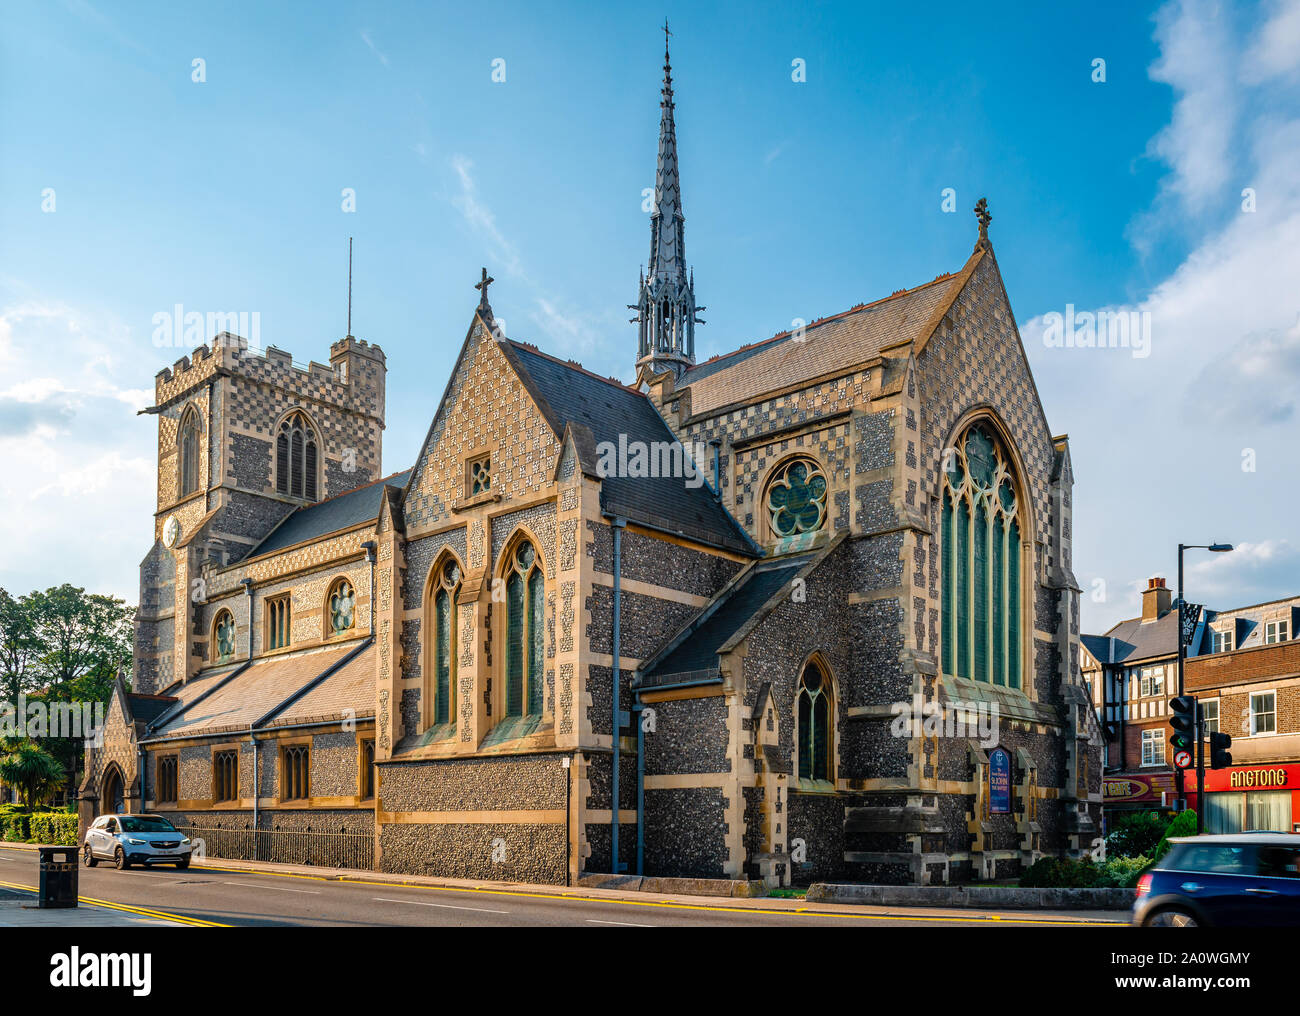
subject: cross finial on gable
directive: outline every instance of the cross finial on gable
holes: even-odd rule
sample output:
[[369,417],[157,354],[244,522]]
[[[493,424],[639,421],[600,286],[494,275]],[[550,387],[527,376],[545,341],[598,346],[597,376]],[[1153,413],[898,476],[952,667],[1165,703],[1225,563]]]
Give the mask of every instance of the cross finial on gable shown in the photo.
[[979,235],[975,249],[989,248],[988,226],[991,221],[991,216],[989,212],[986,198],[980,197],[974,209],[979,225]]
[[489,277],[485,267],[481,271],[481,281],[473,287],[481,292],[481,297],[478,309],[491,317],[491,309],[488,298],[488,286],[495,281],[493,277]]

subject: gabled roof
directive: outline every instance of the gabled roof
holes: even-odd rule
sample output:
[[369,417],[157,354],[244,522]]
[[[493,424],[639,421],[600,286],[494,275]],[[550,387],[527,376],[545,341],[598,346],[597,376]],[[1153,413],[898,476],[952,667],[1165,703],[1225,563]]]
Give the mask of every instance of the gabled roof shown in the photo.
[[[166,718],[154,735],[167,738],[202,736],[217,733],[247,731],[251,726],[284,720],[286,716],[308,716],[302,710],[328,710],[355,693],[354,680],[359,674],[368,676],[370,686],[357,693],[350,706],[362,714],[372,713],[375,669],[372,655],[365,653],[374,643],[368,640],[297,653],[259,658],[233,671],[226,671],[186,682],[186,704]],[[341,697],[334,689],[321,690],[342,672],[347,672],[340,680]],[[370,662],[353,671],[358,660]]]
[[[560,437],[569,423],[587,427],[598,443],[624,441],[629,447],[638,442],[648,447],[677,441],[646,395],[620,383],[594,375],[573,363],[561,361],[523,343],[506,341],[514,364],[526,375],[523,379]],[[710,466],[699,461],[694,479],[679,476],[637,477],[611,475],[601,479],[602,510],[638,523],[675,533],[703,543],[751,555],[757,552],[748,536],[713,495],[704,478]]]
[[[1102,663],[1122,663],[1129,664],[1148,659],[1177,655],[1178,609],[1172,609],[1157,620],[1145,623],[1141,618],[1129,619],[1118,623],[1102,636],[1083,635],[1082,639],[1089,652]],[[1106,639],[1114,640],[1108,647]]]
[[888,349],[926,339],[965,282],[978,252],[960,273],[942,275],[931,282],[808,324],[800,335],[792,330],[691,367],[675,387],[691,388],[691,414],[706,413],[730,404],[754,401],[766,393],[818,377],[845,372],[876,357]]
[[278,551],[377,519],[385,485],[403,487],[409,478],[410,469],[316,503],[299,508],[290,514],[249,553],[249,558]]
[[659,659],[651,661],[639,680],[640,687],[663,687],[691,675],[697,680],[704,675],[718,672],[720,650],[783,588],[814,558],[816,554],[804,554],[757,564],[720,592],[673,641],[677,644]]

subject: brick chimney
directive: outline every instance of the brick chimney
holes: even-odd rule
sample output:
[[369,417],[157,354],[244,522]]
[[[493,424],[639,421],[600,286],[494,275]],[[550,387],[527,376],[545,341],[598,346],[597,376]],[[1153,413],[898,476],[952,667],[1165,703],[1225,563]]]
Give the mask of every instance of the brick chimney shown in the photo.
[[1172,605],[1171,592],[1166,586],[1166,580],[1162,577],[1153,577],[1148,580],[1148,586],[1142,595],[1143,603],[1142,622],[1156,621],[1170,611]]

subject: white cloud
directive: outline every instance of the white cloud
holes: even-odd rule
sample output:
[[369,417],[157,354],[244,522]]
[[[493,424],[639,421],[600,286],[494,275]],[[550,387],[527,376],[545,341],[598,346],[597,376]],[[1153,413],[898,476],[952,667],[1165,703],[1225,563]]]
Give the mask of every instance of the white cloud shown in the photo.
[[1293,76],[1300,70],[1300,0],[1276,0],[1271,5],[1271,14],[1253,40],[1244,62],[1243,77],[1247,82],[1258,83],[1273,77]]
[[1233,52],[1226,44],[1230,30],[1220,4],[1209,0],[1178,0],[1163,7],[1156,16],[1156,37],[1161,54],[1150,70],[1151,79],[1171,85],[1177,96],[1171,122],[1152,139],[1148,151],[1164,160],[1174,170],[1161,189],[1173,194],[1194,211],[1202,211],[1212,199],[1221,196],[1232,168],[1231,143],[1238,101],[1233,85],[1237,72]]
[[0,581],[9,590],[25,592],[66,581],[136,601],[138,584],[135,566],[147,546],[153,505],[155,424],[136,418],[136,411],[152,401],[151,391],[123,386],[122,379],[136,382],[154,371],[149,336],[132,337],[130,331],[99,311],[89,312],[12,293],[0,296],[0,459],[6,466],[0,477],[0,515],[23,539],[6,542]]
[[[1300,377],[1300,149],[1300,94],[1275,72],[1257,77],[1258,84],[1239,73],[1246,44],[1257,54],[1269,29],[1247,32],[1250,44],[1235,42],[1224,15],[1204,3],[1170,3],[1158,14],[1156,36],[1161,48],[1152,76],[1175,84],[1178,97],[1170,124],[1153,143],[1171,165],[1153,210],[1136,218],[1138,249],[1172,230],[1190,230],[1192,250],[1176,269],[1118,310],[1149,313],[1151,353],[1136,360],[1127,349],[1045,349],[1043,315],[1024,323],[1022,333],[1052,425],[1070,433],[1076,477],[1074,562],[1085,592],[1097,577],[1121,594],[1099,604],[1083,595],[1084,631],[1101,631],[1132,612],[1147,575],[1173,575],[1177,542],[1236,541],[1249,551],[1227,555],[1189,573],[1188,598],[1223,608],[1300,592],[1296,557],[1283,538],[1294,529],[1294,432]],[[1291,5],[1274,7],[1273,20],[1288,32]],[[1240,191],[1249,186],[1255,193],[1255,211],[1245,211]],[[1233,574],[1210,589],[1209,576]],[[1071,298],[1062,292],[1057,314]]]

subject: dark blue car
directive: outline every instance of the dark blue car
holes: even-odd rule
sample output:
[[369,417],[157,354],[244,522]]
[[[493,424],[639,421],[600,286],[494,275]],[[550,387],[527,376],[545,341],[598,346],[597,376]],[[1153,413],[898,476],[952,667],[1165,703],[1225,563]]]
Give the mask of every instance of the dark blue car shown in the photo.
[[1174,839],[1169,853],[1138,881],[1131,923],[1145,927],[1160,926],[1186,927],[1207,926],[1300,926],[1300,835],[1281,833],[1239,833]]

